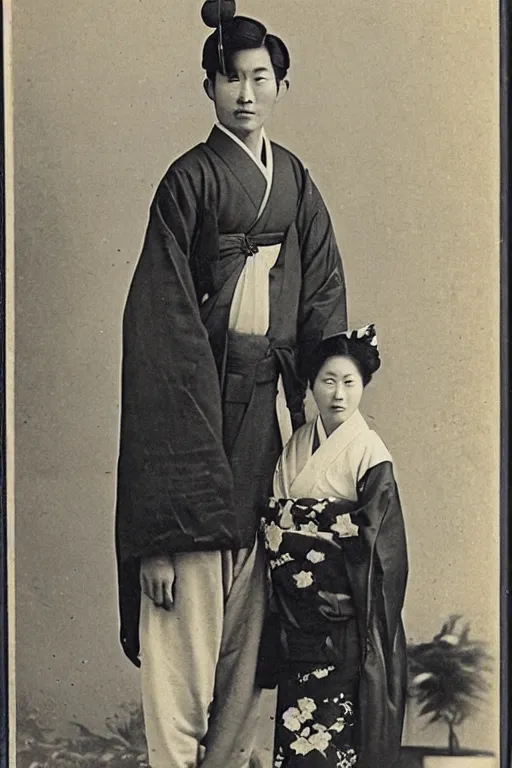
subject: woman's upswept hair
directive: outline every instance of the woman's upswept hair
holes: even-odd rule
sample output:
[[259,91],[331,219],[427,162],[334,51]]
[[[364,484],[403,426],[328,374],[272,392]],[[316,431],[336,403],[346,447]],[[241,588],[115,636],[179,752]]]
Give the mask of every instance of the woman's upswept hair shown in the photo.
[[373,375],[379,368],[381,363],[377,343],[374,324],[370,324],[364,328],[330,337],[321,342],[307,363],[307,376],[312,389],[316,379],[323,365],[329,358],[337,356],[345,356],[351,358],[358,368],[365,387],[371,380]]

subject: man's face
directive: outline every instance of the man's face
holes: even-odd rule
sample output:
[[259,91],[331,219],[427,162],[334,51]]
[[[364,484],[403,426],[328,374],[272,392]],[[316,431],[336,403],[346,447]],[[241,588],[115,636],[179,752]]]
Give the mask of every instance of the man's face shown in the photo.
[[217,73],[214,86],[209,80],[206,85],[208,95],[214,101],[217,117],[220,123],[243,140],[261,130],[272,113],[274,106],[286,89],[284,82],[278,87],[270,56],[266,48],[262,48],[243,50],[233,54],[229,73],[225,75]]

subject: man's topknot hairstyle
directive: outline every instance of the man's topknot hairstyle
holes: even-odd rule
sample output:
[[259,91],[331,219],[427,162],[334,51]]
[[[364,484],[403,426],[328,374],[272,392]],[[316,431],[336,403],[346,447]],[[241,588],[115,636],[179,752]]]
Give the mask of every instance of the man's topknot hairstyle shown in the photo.
[[202,66],[208,78],[214,83],[217,72],[225,74],[229,72],[233,55],[239,51],[265,47],[269,53],[276,79],[278,83],[285,79],[290,65],[290,59],[288,49],[282,40],[276,36],[268,33],[265,26],[259,21],[243,16],[235,16],[236,8],[234,0],[205,0],[201,10],[201,15],[204,22],[207,26],[214,28],[214,32],[206,40],[203,48],[202,61]]

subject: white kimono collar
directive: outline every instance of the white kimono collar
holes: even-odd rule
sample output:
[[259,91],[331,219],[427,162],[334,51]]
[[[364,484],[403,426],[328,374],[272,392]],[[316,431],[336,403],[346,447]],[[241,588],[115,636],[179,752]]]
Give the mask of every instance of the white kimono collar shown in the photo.
[[[295,443],[295,450],[287,457],[288,463],[279,481],[284,485],[291,498],[295,497],[298,493],[297,488],[306,488],[314,489],[319,478],[323,476],[327,469],[359,434],[370,429],[359,411],[355,411],[351,417],[327,437],[320,415],[311,424],[306,440]],[[320,444],[316,452],[312,452],[315,428],[318,434]]]
[[359,410],[356,410],[347,421],[341,424],[328,436],[326,433],[320,414],[317,416],[316,427],[320,445],[323,445],[328,442],[329,450],[333,450],[340,453],[352,440],[359,432],[370,429]]

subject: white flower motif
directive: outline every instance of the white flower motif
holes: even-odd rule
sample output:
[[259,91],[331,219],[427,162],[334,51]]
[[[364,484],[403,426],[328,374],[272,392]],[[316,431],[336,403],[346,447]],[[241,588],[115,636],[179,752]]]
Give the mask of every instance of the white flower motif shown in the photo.
[[357,762],[357,754],[352,748],[344,752],[337,752],[337,761],[336,768],[352,768]]
[[274,768],[281,768],[285,758],[284,757],[284,752],[282,747],[279,747],[277,755],[275,757],[274,764]]
[[328,747],[332,738],[330,733],[327,731],[318,731],[311,735],[308,740],[313,746],[325,756],[325,751]]
[[346,514],[336,516],[336,522],[331,525],[330,529],[336,533],[341,537],[358,536],[358,527],[351,522],[350,516],[347,512]]
[[324,678],[324,677],[328,676],[329,672],[333,670],[335,668],[333,667],[326,667],[328,668],[318,669],[313,671],[312,674],[318,679]]
[[282,716],[283,724],[287,729],[293,732],[299,732],[301,727],[301,722],[299,719],[300,713],[299,709],[294,707],[290,707],[284,712]]
[[344,729],[346,724],[344,718],[340,717],[339,717],[334,724],[330,726],[330,730],[337,732],[342,732]]
[[314,550],[310,550],[306,556],[306,559],[315,564],[321,562],[325,560],[325,553]]
[[324,500],[313,505],[312,509],[316,511],[317,512],[322,512],[328,505],[328,500]]
[[306,524],[301,524],[300,527],[300,531],[303,533],[314,535],[318,533],[318,525],[316,524],[312,521],[311,521]]
[[265,537],[267,545],[270,550],[274,552],[278,551],[282,541],[283,534],[279,526],[278,526],[273,522],[265,527]]
[[282,512],[290,512],[290,514],[295,502],[293,499],[288,499],[282,508]]
[[279,523],[282,528],[286,530],[292,528],[294,524],[293,517],[291,511],[292,506],[292,502],[288,501],[282,509],[279,515]]
[[298,706],[301,712],[306,712],[311,714],[313,712],[317,709],[317,705],[313,699],[309,697],[303,697],[297,701]]
[[293,577],[295,579],[297,588],[305,588],[309,586],[313,583],[313,577],[311,571],[302,571],[297,574],[294,574]]
[[273,559],[269,560],[271,569],[275,569],[289,562],[293,562],[293,557],[289,553],[285,553],[277,559]]
[[276,498],[274,497],[272,497],[269,499],[268,506],[270,509],[274,509],[278,504],[278,502]]
[[319,723],[316,723],[312,725],[312,727],[314,730],[323,732],[327,730],[326,726],[323,725]]
[[294,750],[296,754],[305,755],[312,751],[315,747],[310,741],[303,737],[300,737],[290,744],[290,747]]
[[328,747],[332,737],[327,731],[320,726],[313,725],[315,732],[311,734],[311,729],[308,727],[303,730],[300,735],[290,746],[297,754],[306,755],[314,749],[321,752],[325,757],[325,751]]

